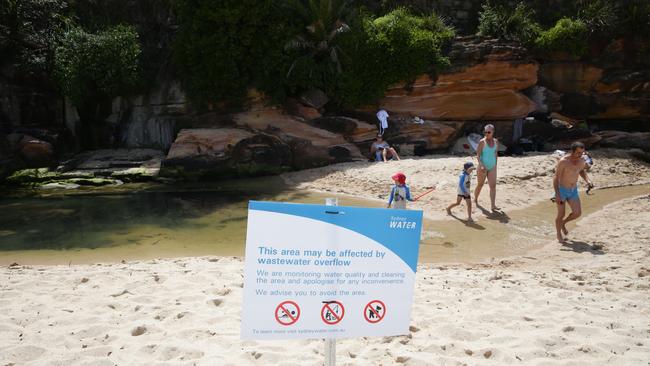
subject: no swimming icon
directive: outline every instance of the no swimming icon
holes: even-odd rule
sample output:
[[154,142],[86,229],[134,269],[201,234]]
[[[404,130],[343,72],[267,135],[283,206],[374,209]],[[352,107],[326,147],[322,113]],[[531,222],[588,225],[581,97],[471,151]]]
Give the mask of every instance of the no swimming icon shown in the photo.
[[291,325],[297,322],[300,316],[300,309],[296,302],[290,301],[284,301],[277,306],[275,312],[275,317],[278,323],[282,325],[287,326]]

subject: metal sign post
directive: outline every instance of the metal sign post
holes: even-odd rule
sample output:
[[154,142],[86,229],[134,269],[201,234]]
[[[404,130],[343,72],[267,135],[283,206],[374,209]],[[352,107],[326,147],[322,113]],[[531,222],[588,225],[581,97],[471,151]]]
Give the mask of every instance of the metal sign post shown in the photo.
[[[336,340],[331,338],[329,339],[325,339],[325,366],[336,366]],[[338,206],[338,198],[326,198],[325,203],[328,206]]]

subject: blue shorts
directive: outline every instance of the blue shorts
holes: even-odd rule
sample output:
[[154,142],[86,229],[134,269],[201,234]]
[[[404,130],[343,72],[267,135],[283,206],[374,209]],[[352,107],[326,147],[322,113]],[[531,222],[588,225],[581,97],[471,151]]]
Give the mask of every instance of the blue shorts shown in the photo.
[[559,185],[560,200],[563,202],[573,200],[579,200],[578,187],[576,186],[572,188],[567,188],[560,186]]

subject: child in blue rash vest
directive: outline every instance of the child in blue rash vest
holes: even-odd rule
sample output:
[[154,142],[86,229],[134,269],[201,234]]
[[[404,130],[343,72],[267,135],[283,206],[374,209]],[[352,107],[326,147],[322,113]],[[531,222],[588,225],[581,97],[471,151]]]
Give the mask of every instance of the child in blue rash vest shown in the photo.
[[468,217],[467,221],[472,222],[471,211],[472,210],[471,203],[470,189],[471,185],[471,173],[475,168],[473,162],[468,162],[464,164],[463,171],[459,177],[457,201],[446,208],[448,214],[452,216],[451,209],[459,205],[464,198],[467,204],[467,209]]
[[411,197],[410,190],[406,183],[406,176],[402,173],[396,173],[391,177],[395,183],[391,191],[387,207],[390,208],[392,204],[393,209],[406,209],[406,201],[414,201]]

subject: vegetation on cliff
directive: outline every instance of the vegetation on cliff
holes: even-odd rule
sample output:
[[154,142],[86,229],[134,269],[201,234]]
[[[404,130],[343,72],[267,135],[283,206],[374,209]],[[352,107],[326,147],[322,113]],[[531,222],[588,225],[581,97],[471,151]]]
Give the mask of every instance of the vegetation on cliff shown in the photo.
[[14,65],[21,71],[27,73],[46,73],[51,72],[53,50],[64,29],[65,24],[68,20],[64,15],[67,8],[67,2],[62,0],[23,1],[19,0],[1,0],[0,5],[0,66],[7,65]]
[[[610,1],[606,0],[580,0],[563,3],[555,7],[549,7],[547,2],[539,0],[530,2],[520,2],[513,8],[509,2],[504,0],[488,0],[483,5],[479,17],[478,33],[485,36],[518,41],[524,44],[533,51],[550,52],[566,52],[575,56],[585,56],[588,52],[590,43],[606,42],[616,38],[625,38],[636,39],[650,32],[650,2],[643,0]],[[639,56],[650,56],[650,50],[646,42],[640,42],[642,48],[635,50]]]
[[499,38],[519,41],[528,46],[533,45],[541,31],[541,27],[534,18],[534,10],[523,2],[518,3],[514,9],[504,4],[494,4],[488,1],[483,6],[479,16],[478,33],[483,36]]
[[176,58],[189,91],[197,101],[237,101],[245,98],[247,88],[253,86],[280,100],[287,95],[315,88],[323,90],[339,105],[356,105],[380,98],[388,86],[398,81],[411,79],[424,72],[433,72],[448,63],[442,52],[442,46],[453,37],[453,32],[434,14],[423,16],[415,15],[405,8],[399,8],[381,17],[350,6],[347,2],[338,0],[287,1],[283,2],[232,1],[218,4],[204,0],[180,0],[176,3],[179,25],[179,33],[174,47]]
[[588,31],[586,24],[582,21],[568,18],[562,18],[557,22],[555,26],[541,33],[535,41],[535,46],[540,50],[552,52],[566,52],[575,56],[581,56],[587,53],[588,49],[587,37]]
[[141,51],[137,33],[132,27],[124,26],[117,26],[95,34],[89,33],[80,28],[73,28],[66,32],[55,52],[54,65],[54,74],[64,94],[69,97],[78,109],[82,124],[82,134],[87,147],[99,147],[107,145],[105,140],[109,137],[102,128],[103,116],[102,108],[111,103],[112,98],[122,95],[129,94],[131,88],[137,85],[139,77],[138,66],[138,61]]
[[176,0],[174,8],[177,16],[178,30],[173,48],[176,62],[189,94],[194,100],[201,103],[220,102],[241,102],[246,98],[247,87],[258,87],[282,99],[274,85],[287,73],[285,69],[289,59],[283,52],[285,38],[291,27],[282,17],[281,11],[269,0],[226,0],[216,3],[210,0]]
[[65,95],[69,97],[77,105],[82,105],[87,101],[94,98],[113,97],[128,93],[130,88],[137,84],[138,78],[138,58],[141,52],[137,34],[132,27],[124,26],[118,26],[96,34],[89,33],[79,28],[73,28],[66,32],[55,52],[55,75]]

